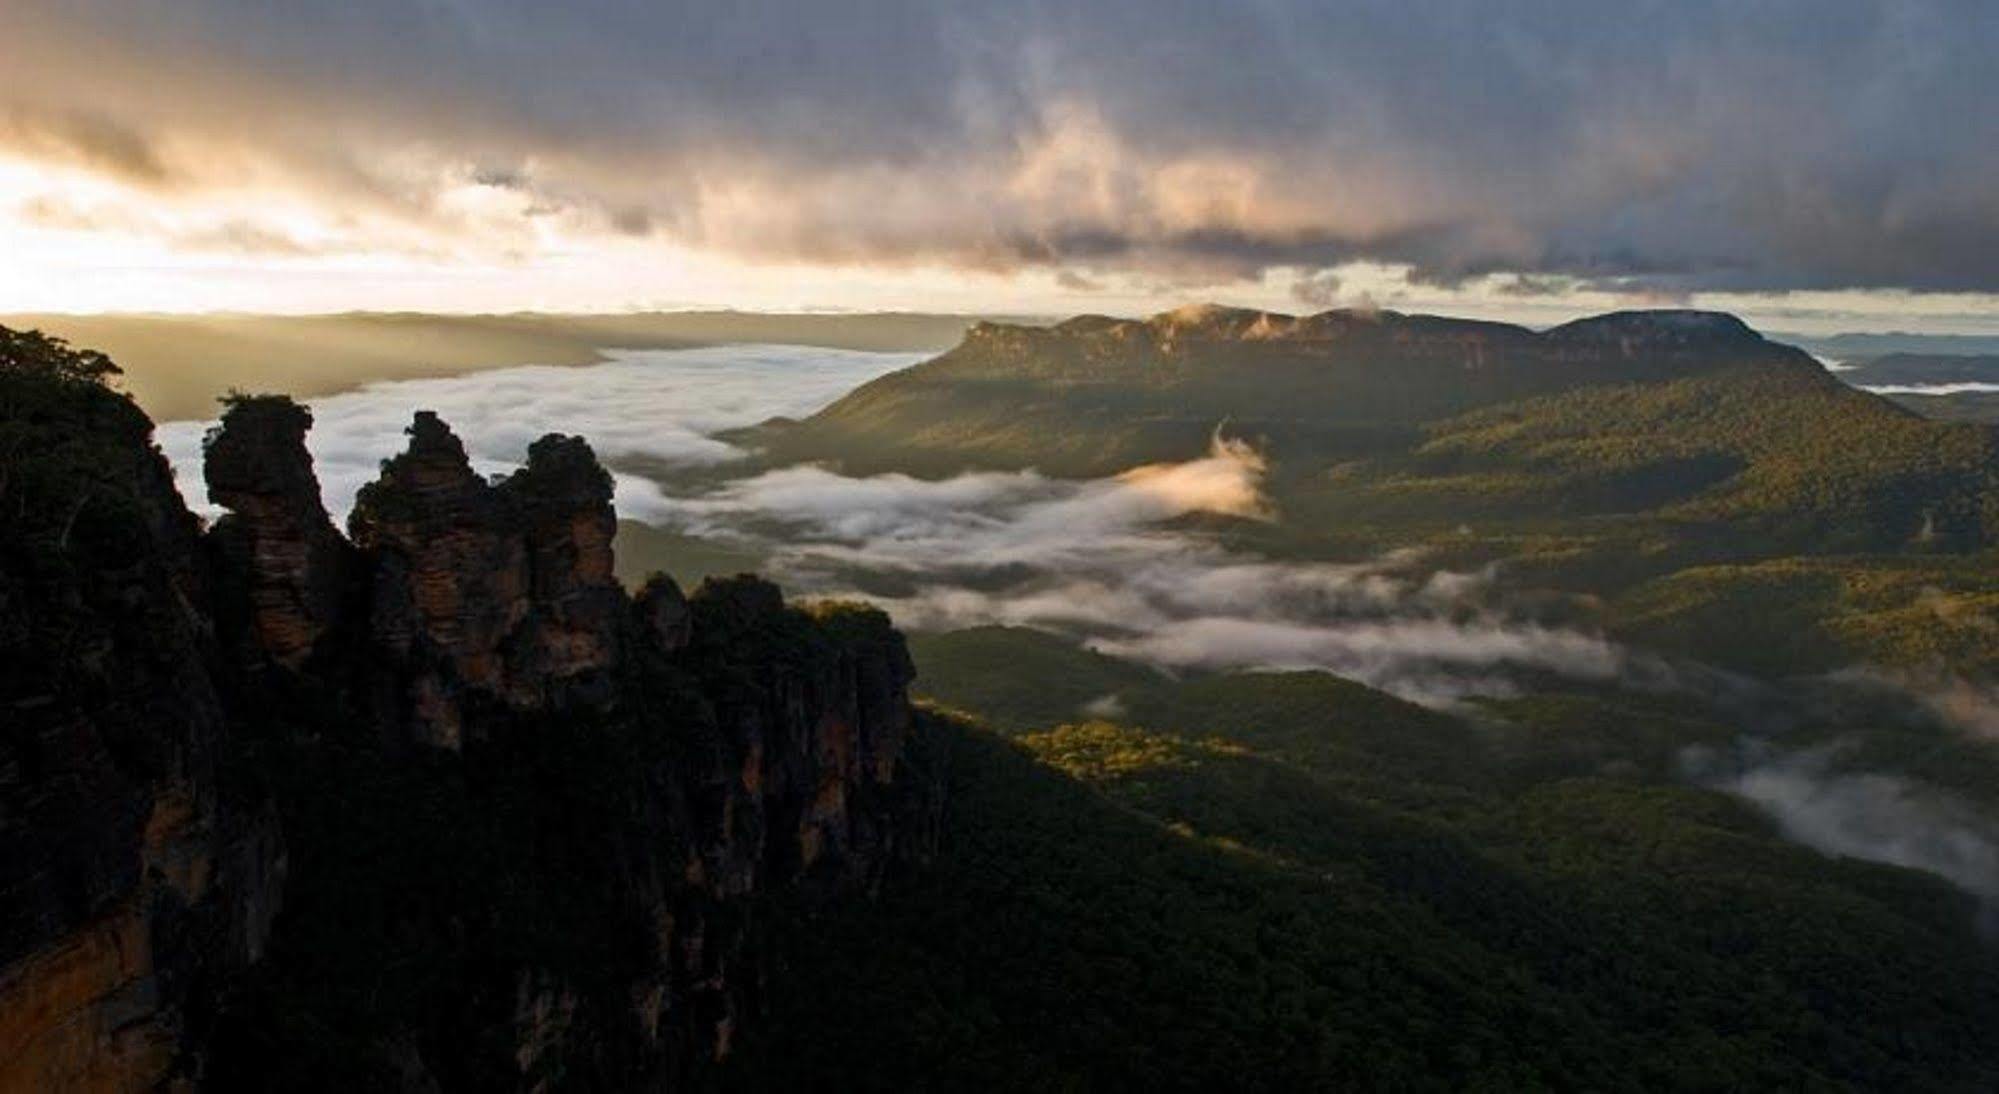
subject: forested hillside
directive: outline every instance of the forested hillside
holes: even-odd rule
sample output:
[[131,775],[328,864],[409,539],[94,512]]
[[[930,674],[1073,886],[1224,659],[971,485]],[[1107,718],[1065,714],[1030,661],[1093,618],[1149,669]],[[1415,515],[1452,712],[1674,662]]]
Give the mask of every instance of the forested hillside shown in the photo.
[[1225,542],[1275,558],[1348,559],[1420,545],[1453,567],[1497,566],[1504,582],[1577,593],[1599,626],[1672,645],[1683,637],[1664,621],[1729,611],[1717,592],[1737,574],[1823,573],[1833,585],[1785,602],[1791,634],[1737,658],[1725,635],[1718,659],[1758,671],[1819,671],[1842,657],[1905,665],[1940,652],[1953,667],[1984,667],[1995,652],[1946,637],[1915,636],[1894,613],[1909,601],[1875,595],[1888,572],[1903,589],[1934,588],[1944,601],[1983,596],[1962,575],[1985,568],[1999,537],[1999,436],[1986,426],[1933,421],[1838,380],[1805,352],[1764,339],[1730,316],[1691,312],[1618,312],[1536,333],[1513,325],[1342,310],[1302,318],[1202,306],[1138,321],[1082,317],[1046,329],[980,324],[950,354],[870,383],[805,422],[774,422],[753,434],[775,464],[809,458],[856,473],[892,470],[937,477],[972,468],[1033,468],[1055,476],[1098,476],[1202,454],[1217,433],[1249,443],[1266,462],[1273,520],[1221,522],[1215,529]]
[[[1376,695],[1352,715],[1318,681],[1255,681],[1212,720],[1196,706],[1173,707],[1176,732],[1098,720],[1005,738],[979,726],[952,722],[954,771],[945,853],[931,874],[862,915],[836,915],[792,958],[765,1037],[746,1045],[738,1076],[750,1087],[790,1086],[835,1073],[858,1089],[1527,1089],[1970,1089],[1999,1080],[1989,1029],[1999,1014],[1993,957],[1976,931],[1973,901],[1928,875],[1822,857],[1785,841],[1744,803],[1616,763],[1638,749],[1609,731],[1594,742],[1603,752],[1572,764],[1506,763],[1503,750],[1432,735],[1436,716],[1396,704]],[[1522,737],[1571,732],[1543,722]]]

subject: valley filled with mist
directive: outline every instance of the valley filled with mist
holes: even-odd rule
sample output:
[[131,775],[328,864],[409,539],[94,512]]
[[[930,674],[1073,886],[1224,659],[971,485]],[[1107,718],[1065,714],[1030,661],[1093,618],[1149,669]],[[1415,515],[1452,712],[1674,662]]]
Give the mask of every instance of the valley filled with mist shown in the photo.
[[[991,1053],[1016,1054],[1055,1076],[1219,1082],[1216,1018],[1185,1010],[1131,1013],[1083,1039],[1044,1014],[1110,960],[1152,964],[1166,945],[1192,966],[1156,966],[1110,991],[1160,998],[1179,976],[1247,975],[1227,1052],[1261,1053],[1282,1005],[1267,977],[1322,984],[1333,950],[1382,945],[1381,962],[1466,947],[1520,985],[1452,988],[1448,1012],[1489,1006],[1508,1040],[1458,1064],[1410,1058],[1410,1076],[1649,1066],[1678,1083],[1692,1037],[1747,1021],[1710,1077],[1788,1074],[1799,1004],[1737,995],[1749,967],[1797,992],[1904,992],[1885,937],[1959,970],[1905,1005],[1952,1009],[1981,996],[1999,904],[1999,717],[1990,570],[1991,440],[1970,426],[1932,425],[1856,385],[1870,366],[1826,367],[1725,317],[1633,312],[1547,334],[1390,313],[1290,316],[1196,308],[1134,321],[976,327],[945,356],[771,344],[606,350],[602,362],[502,367],[456,377],[377,381],[312,400],[307,445],[336,525],[420,408],[451,422],[476,472],[499,478],[544,431],[584,436],[612,474],[618,572],[629,588],[662,570],[686,587],[749,570],[797,596],[878,605],[909,637],[919,695],[955,734],[950,847],[969,852],[838,928],[846,948],[794,954],[806,991],[864,989],[838,1033],[790,1027],[780,1000],[754,1082],[780,1082],[889,1053],[906,1081],[973,1076]],[[1129,853],[1153,864],[1121,879],[1150,915],[1193,916],[1156,939],[1106,902],[1085,921],[1038,925],[1034,953],[984,952],[957,932],[1042,901],[1095,901]],[[1585,965],[1631,945],[1635,931],[1651,940],[1614,991],[1678,996],[1682,977],[1711,978],[1717,1010],[1639,1032]],[[1877,1078],[1914,1064],[1872,1020],[1811,1035],[1851,1055],[1822,1074]],[[214,519],[200,470],[214,421],[178,420],[157,430],[186,504]],[[1335,933],[1228,959],[1206,950],[1298,914]],[[1545,993],[1544,1011],[1595,1031],[1530,1033],[1507,1017],[1520,992]],[[1104,1046],[1150,1050],[1181,1037],[1203,1047],[1178,1063],[1112,1065]],[[979,859],[990,840],[1085,839],[1055,874],[1040,843]],[[943,1011],[907,1008],[908,976],[958,983]],[[1391,910],[1424,940],[1371,941],[1358,922]],[[1325,1078],[1332,1048],[1291,1047],[1296,1079]],[[1220,884],[1264,894],[1230,916],[1202,909]],[[1363,990],[1427,1008],[1416,984]],[[1813,937],[1755,926],[1811,914]],[[1074,945],[1099,956],[1065,974],[1060,952]],[[1163,840],[1143,853],[1088,840]],[[1079,351],[1093,362],[1082,376],[1057,363]],[[1053,961],[1027,982],[1012,965]]]

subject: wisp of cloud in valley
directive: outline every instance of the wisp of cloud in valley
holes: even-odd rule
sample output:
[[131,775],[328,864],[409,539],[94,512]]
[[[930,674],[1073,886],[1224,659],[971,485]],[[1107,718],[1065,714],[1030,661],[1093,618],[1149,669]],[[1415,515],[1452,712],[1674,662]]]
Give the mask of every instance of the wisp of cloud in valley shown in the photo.
[[[711,435],[776,416],[807,413],[868,379],[913,363],[923,355],[776,346],[733,345],[673,351],[615,351],[605,364],[580,367],[525,366],[448,378],[371,383],[348,393],[311,400],[314,423],[308,439],[329,512],[343,522],[361,485],[376,478],[380,462],[404,448],[404,430],[416,409],[436,410],[457,431],[479,471],[494,474],[514,469],[531,441],[551,431],[582,435],[611,466],[720,464],[746,454]],[[201,440],[216,423],[181,421],[161,423],[156,438],[174,465],[180,490],[190,507],[213,514],[201,482]],[[618,474],[616,500],[621,515],[642,519],[660,513],[660,495],[650,482],[629,472]]]

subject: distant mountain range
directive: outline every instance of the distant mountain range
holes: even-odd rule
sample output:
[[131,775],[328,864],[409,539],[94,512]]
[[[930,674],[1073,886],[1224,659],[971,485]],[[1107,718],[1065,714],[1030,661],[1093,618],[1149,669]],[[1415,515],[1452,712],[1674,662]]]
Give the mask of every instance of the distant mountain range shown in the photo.
[[1777,333],[1778,338],[1820,355],[1842,361],[1860,361],[1898,353],[1956,355],[1982,355],[1999,354],[1999,335],[1921,334],[1902,332],[1881,332],[1877,333],[1846,333],[1823,337]]
[[1503,324],[1381,312],[1332,311],[1304,317],[1201,306],[1134,321],[1085,316],[1046,328],[980,323],[943,357],[871,382],[805,421],[770,423],[758,437],[780,461],[819,460],[859,473],[889,470],[936,476],[970,468],[1033,468],[1060,476],[1093,476],[1201,453],[1217,428],[1265,447],[1293,504],[1343,499],[1346,515],[1398,523],[1457,522],[1502,511],[1512,517],[1655,514],[1685,521],[1758,517],[1824,532],[1849,545],[1898,546],[1919,538],[1968,544],[1989,539],[1982,506],[1994,448],[1984,432],[1929,424],[1840,382],[1806,353],[1761,337],[1731,315],[1684,311],[1614,313],[1538,332]]
[[1841,379],[1858,386],[1938,386],[1988,383],[1999,389],[1999,353],[1980,355],[1946,354],[1892,353],[1841,369]]
[[1766,342],[1733,317],[1693,312],[1623,313],[1570,323],[1542,334],[1506,324],[1384,312],[1333,311],[1302,317],[1198,305],[1137,321],[1085,316],[1045,328],[983,323],[973,326],[959,347],[927,364],[877,380],[775,439],[781,450],[833,454],[855,469],[951,470],[971,466],[1034,466],[1058,474],[1099,475],[1149,460],[1182,458],[1200,449],[1217,424],[1330,455],[1372,453],[1419,425],[1491,404],[1590,385],[1683,378],[1751,360],[1803,374],[1819,372],[1807,356]]
[[[0,323],[15,329],[38,329],[111,354],[125,371],[124,386],[149,415],[160,420],[212,418],[217,398],[232,389],[280,392],[302,398],[336,393],[370,381],[443,376],[523,364],[578,365],[602,361],[606,350],[683,348],[700,345],[759,342],[887,352],[945,352],[972,326],[987,320],[1013,326],[1048,326],[1056,320],[1032,317],[930,313],[781,313],[726,310],[695,310],[592,314],[539,313],[457,314],[362,312],[318,315],[196,314],[0,314]],[[1999,355],[1999,336],[1870,333],[1827,336],[1778,335],[1776,339],[1841,363],[1859,363],[1894,354],[1933,356]],[[1175,314],[1210,312],[1250,317],[1267,313],[1198,305]],[[1438,320],[1463,326],[1512,329],[1504,325]],[[1346,314],[1418,318],[1356,311]],[[1088,319],[1118,324],[1145,321]],[[1306,331],[1320,317],[1304,317]]]
[[843,314],[676,311],[614,314],[490,314],[357,313],[299,316],[246,315],[42,314],[1,316],[0,323],[16,329],[37,329],[111,354],[124,369],[123,386],[155,420],[213,418],[216,399],[232,389],[281,393],[303,398],[336,393],[372,381],[444,376],[524,364],[579,365],[604,361],[606,349],[670,349],[731,342],[763,342],[889,352],[945,350],[977,317],[902,313]]

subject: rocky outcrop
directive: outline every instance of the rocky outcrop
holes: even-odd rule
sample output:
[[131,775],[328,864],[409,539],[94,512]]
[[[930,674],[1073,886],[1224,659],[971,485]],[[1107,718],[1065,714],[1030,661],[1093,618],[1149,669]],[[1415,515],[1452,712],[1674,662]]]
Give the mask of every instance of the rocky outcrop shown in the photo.
[[531,444],[525,467],[505,480],[499,488],[519,510],[524,531],[529,578],[530,613],[527,640],[515,672],[515,701],[533,705],[551,702],[551,690],[602,672],[615,661],[628,602],[615,577],[612,544],[616,529],[611,480],[583,439],[550,434]]
[[302,442],[312,420],[308,410],[288,400],[241,400],[228,407],[226,425],[205,448],[204,469],[210,500],[230,511],[211,531],[209,539],[229,560],[222,570],[242,582],[241,603],[223,605],[223,610],[247,619],[255,642],[247,652],[250,662],[260,655],[288,668],[298,668],[337,622],[349,569],[349,552],[323,507],[311,459]]
[[[406,447],[360,495],[347,537],[327,519],[304,444],[311,415],[283,398],[236,399],[206,446],[209,494],[230,511],[204,534],[183,506],[135,408],[100,387],[77,384],[52,394],[67,419],[45,422],[54,464],[3,479],[10,507],[28,482],[46,520],[7,528],[0,600],[0,701],[10,715],[0,769],[0,1089],[144,1090],[182,1081],[218,1089],[670,1089],[707,1080],[754,1017],[771,976],[760,940],[833,901],[864,895],[935,847],[941,782],[909,715],[910,658],[884,615],[852,605],[800,609],[755,577],[708,583],[688,596],[662,575],[629,597],[612,576],[612,482],[582,439],[551,435],[533,444],[520,471],[489,483],[436,415],[417,414]],[[112,501],[68,513],[55,499],[99,489]]]
[[464,735],[458,695],[463,688],[498,697],[507,687],[504,645],[526,619],[529,594],[526,552],[517,517],[495,491],[472,470],[461,443],[434,414],[424,412],[410,426],[408,450],[386,463],[381,478],[361,490],[349,527],[355,543],[368,558],[371,586],[367,604],[367,635],[405,671],[409,681],[392,708],[406,709],[417,736],[426,743],[455,748]]
[[691,638],[691,616],[687,601],[676,582],[664,575],[656,575],[640,589],[635,598],[642,626],[648,633],[647,641],[663,652],[674,652],[686,646]]
[[361,491],[349,526],[355,544],[367,558],[372,588],[368,603],[368,637],[400,666],[411,729],[425,743],[455,748],[463,741],[467,697],[528,711],[559,709],[573,691],[600,683],[617,656],[628,603],[613,574],[611,481],[582,439],[550,435],[531,445],[525,467],[494,486],[473,472],[461,443],[433,413],[420,411],[410,429],[408,450],[385,464],[381,478]]

